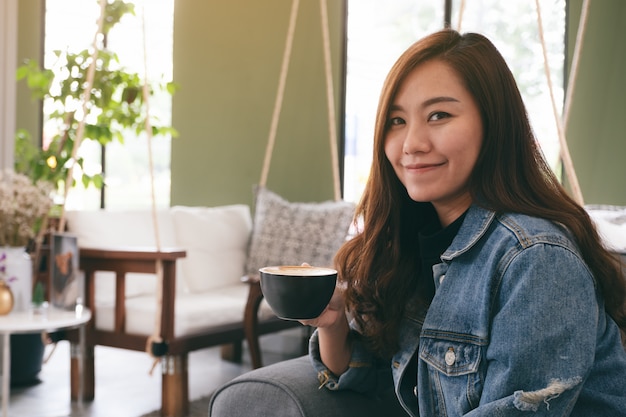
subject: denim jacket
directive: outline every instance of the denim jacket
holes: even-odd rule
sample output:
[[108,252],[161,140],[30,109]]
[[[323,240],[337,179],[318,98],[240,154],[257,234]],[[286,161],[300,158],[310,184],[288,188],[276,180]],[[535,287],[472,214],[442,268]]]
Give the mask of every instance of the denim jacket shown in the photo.
[[621,343],[618,327],[605,311],[602,298],[592,275],[566,231],[552,222],[519,214],[498,214],[472,205],[451,245],[441,256],[441,263],[433,267],[436,291],[428,312],[419,312],[410,304],[400,327],[399,342],[400,348],[391,361],[383,364],[387,378],[380,373],[381,360],[365,349],[352,322],[353,350],[349,369],[337,378],[320,361],[316,332],[310,340],[310,356],[321,384],[332,390],[347,389],[368,392],[393,381],[397,398],[410,415],[426,417],[560,416],[599,417],[626,416],[626,353]]

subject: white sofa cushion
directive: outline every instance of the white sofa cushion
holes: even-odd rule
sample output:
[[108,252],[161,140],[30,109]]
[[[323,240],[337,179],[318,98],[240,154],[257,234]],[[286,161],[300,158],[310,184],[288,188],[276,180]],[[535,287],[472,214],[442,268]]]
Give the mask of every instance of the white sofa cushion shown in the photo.
[[[229,323],[242,321],[248,293],[248,284],[239,283],[202,293],[187,294],[182,298],[177,298],[174,320],[175,336],[179,336],[201,331],[207,328]],[[155,322],[156,302],[154,297],[147,295],[132,298],[127,300],[126,331],[131,334],[150,335],[154,332]],[[114,315],[112,302],[107,304],[98,306],[98,313],[96,317],[96,328],[103,330],[113,330]],[[264,299],[259,309],[259,321],[274,316]]]
[[187,251],[187,257],[179,262],[182,267],[186,288],[193,293],[206,291],[238,283],[244,274],[244,268],[252,225],[250,210],[247,205],[231,205],[215,207],[188,207],[176,206],[171,209],[177,244]]
[[[135,247],[156,247],[156,238],[151,210],[126,210],[122,211],[112,210],[75,210],[65,212],[68,231],[78,237],[79,246],[86,247],[128,246]],[[168,247],[176,246],[176,236],[172,219],[170,209],[157,209],[157,222],[159,229],[159,237],[162,247]]]

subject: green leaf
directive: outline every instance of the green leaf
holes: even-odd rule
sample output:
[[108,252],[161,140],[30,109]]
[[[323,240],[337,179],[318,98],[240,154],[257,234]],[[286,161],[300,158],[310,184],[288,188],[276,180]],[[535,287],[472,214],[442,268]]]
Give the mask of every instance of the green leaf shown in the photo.
[[102,174],[97,174],[92,177],[92,178],[94,186],[98,189],[101,189],[104,185],[104,178]]
[[179,85],[176,83],[172,82],[168,82],[166,85],[166,89],[167,91],[170,95],[174,95],[177,90],[179,89]]
[[28,75],[29,69],[25,66],[19,66],[16,72],[16,79],[19,80],[20,80],[24,78]]

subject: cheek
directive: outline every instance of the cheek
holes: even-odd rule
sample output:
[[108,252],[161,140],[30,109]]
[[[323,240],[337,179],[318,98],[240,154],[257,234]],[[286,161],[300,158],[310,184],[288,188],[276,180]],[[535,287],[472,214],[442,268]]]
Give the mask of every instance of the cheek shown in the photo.
[[460,163],[460,168],[465,174],[469,176],[474,169],[477,161],[479,152],[479,148],[475,147],[471,147],[466,149],[463,153],[459,154],[457,159]]
[[472,170],[476,164],[477,161],[482,149],[484,139],[483,138],[482,129],[480,129],[477,133],[478,136],[474,143],[473,149],[472,164]]
[[400,153],[401,147],[401,143],[397,140],[392,139],[394,138],[387,135],[384,140],[384,151],[387,158],[393,166],[395,164],[401,152]]
[[467,169],[472,170],[476,163],[482,147],[483,140],[482,129],[478,126],[474,126],[463,132],[459,132],[459,138],[461,138],[457,144],[457,157],[463,164]]

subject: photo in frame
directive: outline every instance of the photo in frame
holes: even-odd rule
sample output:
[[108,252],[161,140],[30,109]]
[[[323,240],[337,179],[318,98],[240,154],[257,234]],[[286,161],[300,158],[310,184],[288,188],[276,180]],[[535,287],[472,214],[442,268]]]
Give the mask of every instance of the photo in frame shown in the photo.
[[70,310],[75,308],[77,304],[82,304],[83,294],[82,276],[78,268],[79,253],[77,237],[73,235],[65,233],[53,233],[50,238],[50,303],[53,307]]

